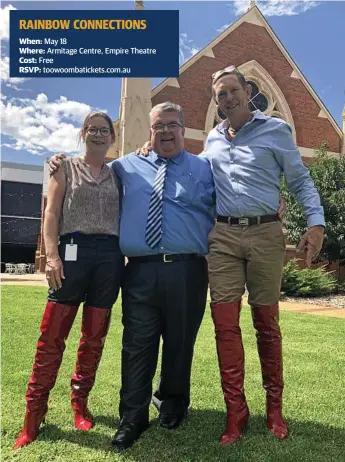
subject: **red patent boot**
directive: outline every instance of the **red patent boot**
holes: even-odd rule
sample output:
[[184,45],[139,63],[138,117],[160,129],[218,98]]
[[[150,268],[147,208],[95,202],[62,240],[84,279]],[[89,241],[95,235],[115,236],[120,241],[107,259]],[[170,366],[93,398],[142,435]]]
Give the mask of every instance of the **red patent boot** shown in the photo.
[[94,425],[93,417],[88,409],[87,403],[89,394],[94,384],[97,370],[102,354],[105,340],[108,332],[111,316],[111,311],[107,309],[86,306],[83,311],[82,330],[82,335],[78,349],[76,366],[75,371],[71,379],[71,402],[75,420],[75,427],[80,430],[85,431],[89,431]]
[[30,443],[37,438],[40,426],[43,421],[48,409],[48,400],[50,391],[54,387],[62,359],[65,348],[65,342],[68,336],[79,307],[48,301],[46,307],[41,324],[41,335],[38,341],[33,369],[26,395],[27,402],[25,419],[23,428],[15,443],[13,448],[17,449]]
[[12,449],[18,449],[24,446],[29,444],[33,441],[37,439],[38,434],[41,423],[44,422],[44,418],[48,409],[47,404],[36,410],[31,410],[27,407],[24,421],[24,425],[22,430],[20,434],[17,438],[15,443]]
[[288,428],[282,414],[282,397],[284,385],[283,378],[282,345],[282,338],[279,323],[279,307],[276,303],[275,305],[260,306],[256,305],[252,307],[253,324],[257,332],[257,342],[262,371],[263,385],[266,392],[266,401],[267,425],[270,432],[277,438],[281,440],[288,438]]
[[244,353],[239,322],[241,307],[241,300],[229,303],[211,304],[212,316],[215,325],[217,352],[221,377],[221,382],[224,395],[224,399],[227,407],[227,419],[226,428],[221,436],[220,441],[220,445],[229,445],[239,440],[249,417],[249,410],[246,401],[244,390]]

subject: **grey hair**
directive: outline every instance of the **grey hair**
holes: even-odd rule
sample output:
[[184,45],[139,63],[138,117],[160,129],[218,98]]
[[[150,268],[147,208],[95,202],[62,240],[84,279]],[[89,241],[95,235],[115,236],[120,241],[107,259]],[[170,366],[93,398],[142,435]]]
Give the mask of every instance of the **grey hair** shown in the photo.
[[179,120],[182,126],[184,126],[184,116],[182,107],[179,105],[169,101],[161,103],[160,103],[154,106],[151,110],[149,114],[150,118],[151,121],[152,119],[152,115],[155,113],[170,112],[174,112],[178,113],[179,117]]

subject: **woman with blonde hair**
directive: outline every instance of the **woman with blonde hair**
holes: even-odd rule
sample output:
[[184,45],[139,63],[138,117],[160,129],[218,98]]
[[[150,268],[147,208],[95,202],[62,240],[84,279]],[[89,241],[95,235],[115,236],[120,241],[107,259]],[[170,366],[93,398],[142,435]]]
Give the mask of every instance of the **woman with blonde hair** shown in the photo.
[[62,168],[53,174],[49,180],[43,233],[46,252],[46,275],[49,285],[48,298],[41,325],[41,334],[38,341],[33,368],[26,395],[26,412],[23,428],[14,445],[15,450],[37,439],[40,426],[48,410],[49,393],[54,386],[62,360],[66,341],[78,310],[79,304],[83,303],[81,334],[75,371],[71,379],[71,401],[76,429],[87,431],[95,424],[87,405],[88,397],[94,383],[110,322],[112,307],[118,297],[124,264],[124,258],[119,247],[118,231],[119,221],[119,187],[113,171],[105,162],[107,151],[116,138],[112,122],[108,115],[102,112],[92,112],[86,116],[79,136],[85,145],[85,154],[62,160]]

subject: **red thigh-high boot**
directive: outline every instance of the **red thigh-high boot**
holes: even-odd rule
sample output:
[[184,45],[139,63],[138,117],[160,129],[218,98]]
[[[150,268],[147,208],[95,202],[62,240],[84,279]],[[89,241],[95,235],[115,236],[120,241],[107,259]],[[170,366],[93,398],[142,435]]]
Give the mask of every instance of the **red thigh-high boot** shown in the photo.
[[71,306],[48,301],[46,307],[40,327],[41,335],[38,340],[35,358],[31,377],[29,381],[26,397],[27,404],[24,424],[23,428],[14,445],[15,450],[30,443],[36,440],[41,422],[43,421],[48,409],[48,400],[50,391],[54,387],[65,349],[65,342],[68,336],[78,310],[78,306]]
[[264,305],[262,306],[256,305],[252,307],[253,324],[257,332],[257,342],[262,371],[263,385],[266,392],[267,426],[271,433],[278,439],[284,439],[288,437],[288,430],[282,414],[282,397],[284,384],[283,379],[282,338],[279,323],[279,307],[277,303],[274,305]]
[[78,349],[76,366],[75,371],[71,379],[71,402],[75,420],[75,427],[80,430],[87,431],[93,427],[93,418],[87,406],[88,398],[90,392],[94,384],[97,370],[101,358],[105,340],[108,332],[111,316],[111,310],[88,306],[83,308],[82,331],[82,335]]
[[244,353],[242,341],[241,330],[239,324],[241,305],[241,300],[229,303],[211,304],[212,315],[215,327],[218,358],[221,377],[221,382],[224,395],[224,399],[227,407],[227,419],[226,428],[220,439],[220,444],[223,445],[231,444],[240,439],[242,431],[248,421],[249,415],[249,410],[246,401],[244,390]]

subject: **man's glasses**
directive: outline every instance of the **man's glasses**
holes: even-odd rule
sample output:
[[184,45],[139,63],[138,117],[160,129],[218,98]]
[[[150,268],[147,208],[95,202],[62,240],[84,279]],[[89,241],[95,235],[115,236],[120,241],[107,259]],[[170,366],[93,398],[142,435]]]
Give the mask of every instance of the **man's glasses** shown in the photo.
[[155,124],[151,126],[152,130],[153,130],[156,132],[163,132],[166,126],[169,131],[175,131],[183,127],[182,125],[177,122],[171,122],[167,124]]
[[101,136],[105,137],[110,135],[111,131],[110,129],[105,127],[101,128],[92,127],[88,127],[87,129],[87,133],[93,136],[100,132]]
[[232,65],[230,66],[229,66],[212,74],[212,80],[213,82],[220,78],[221,76],[232,72],[236,70],[237,70],[236,66]]

